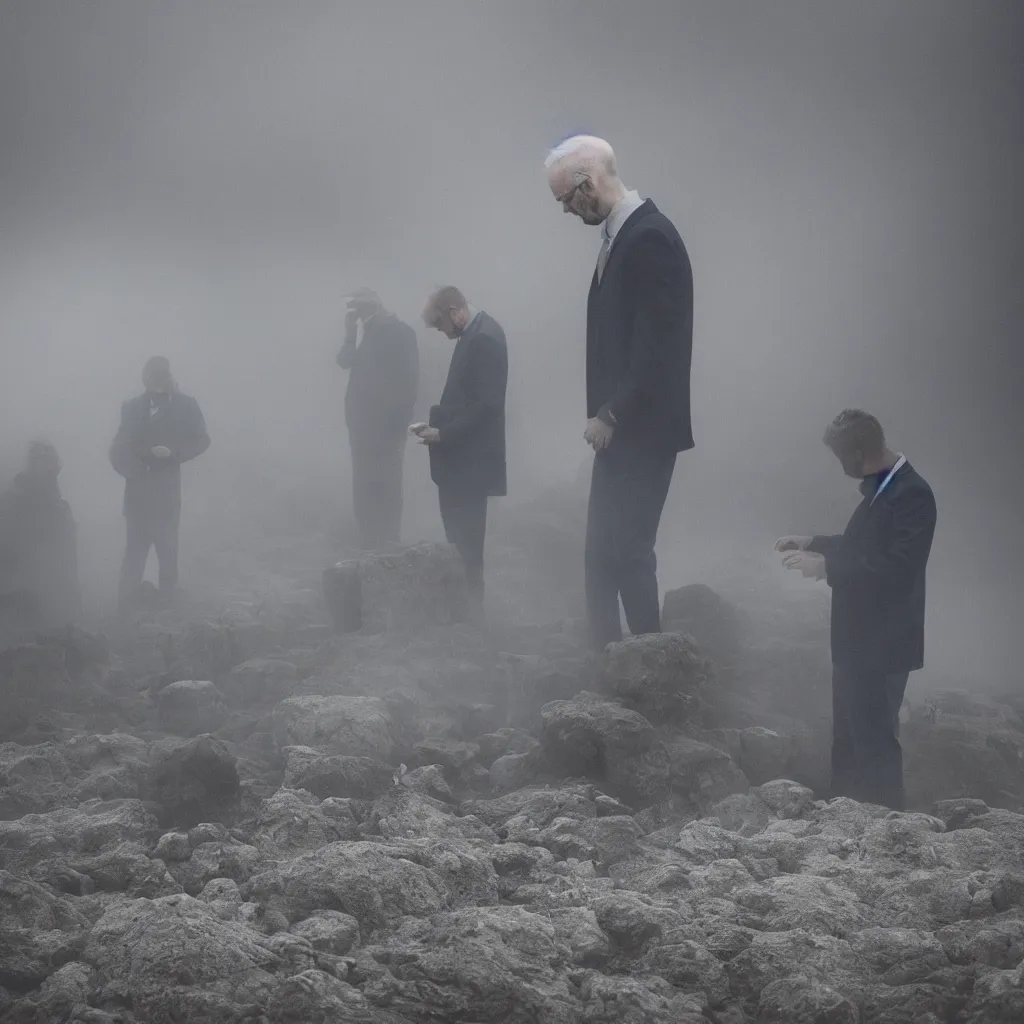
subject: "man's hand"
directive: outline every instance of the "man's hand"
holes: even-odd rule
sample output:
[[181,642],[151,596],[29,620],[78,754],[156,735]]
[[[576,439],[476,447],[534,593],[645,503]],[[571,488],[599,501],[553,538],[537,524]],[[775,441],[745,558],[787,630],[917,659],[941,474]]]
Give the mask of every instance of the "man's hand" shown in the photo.
[[409,433],[417,438],[419,443],[428,445],[440,442],[440,432],[438,428],[431,427],[426,423],[420,423],[410,424]]
[[785,536],[776,541],[773,549],[778,552],[806,551],[812,542],[813,538],[809,536]]
[[584,439],[597,453],[610,445],[614,431],[614,428],[600,419],[595,417],[587,421],[584,433]]
[[164,446],[156,446],[151,449],[151,453],[155,458],[162,459],[169,458],[172,454],[170,449]]
[[783,560],[783,566],[787,569],[797,571],[805,578],[820,580],[826,578],[826,561],[824,555],[802,551],[795,551],[786,555]]
[[345,326],[347,334],[354,334],[360,318],[358,313],[355,309],[350,307],[346,310],[345,319]]

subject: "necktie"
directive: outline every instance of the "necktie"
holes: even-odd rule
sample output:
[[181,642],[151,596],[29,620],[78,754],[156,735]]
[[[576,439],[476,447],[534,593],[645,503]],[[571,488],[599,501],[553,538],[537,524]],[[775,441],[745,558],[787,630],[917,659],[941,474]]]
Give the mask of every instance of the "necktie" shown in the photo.
[[607,231],[606,225],[602,225],[601,231],[602,237],[602,245],[599,253],[597,265],[597,276],[598,282],[600,282],[610,253],[610,240]]

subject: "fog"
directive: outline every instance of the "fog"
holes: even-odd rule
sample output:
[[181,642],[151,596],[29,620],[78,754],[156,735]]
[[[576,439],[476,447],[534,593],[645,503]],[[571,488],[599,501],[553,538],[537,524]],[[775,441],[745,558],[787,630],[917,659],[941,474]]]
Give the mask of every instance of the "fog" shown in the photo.
[[[662,587],[756,576],[763,586],[790,587],[769,548],[779,533],[841,529],[858,496],[820,441],[824,425],[845,405],[869,408],[936,490],[940,520],[931,565],[927,674],[981,687],[1017,680],[1018,582],[1024,563],[1019,523],[1024,252],[1019,181],[1024,180],[1024,9],[1015,2],[920,0],[850,2],[705,0],[377,3],[160,0],[3,0],[0,10],[0,468],[7,479],[30,436],[49,435],[64,457],[63,489],[78,519],[84,581],[95,608],[112,602],[123,535],[121,483],[106,459],[122,400],[140,391],[139,369],[150,354],[168,355],[182,389],[200,400],[214,444],[184,471],[183,575],[233,573],[246,548],[342,529],[349,516],[342,372],[335,366],[346,290],[369,284],[420,333],[423,405],[437,400],[451,343],[422,329],[417,314],[432,286],[453,282],[504,325],[510,345],[508,512],[584,471],[583,338],[585,299],[599,238],[552,202],[541,163],[549,146],[580,130],[611,140],[627,185],[656,200],[685,238],[695,270],[693,396],[696,449],[680,458],[659,542]],[[408,453],[405,534],[440,537],[436,500],[420,450]]]

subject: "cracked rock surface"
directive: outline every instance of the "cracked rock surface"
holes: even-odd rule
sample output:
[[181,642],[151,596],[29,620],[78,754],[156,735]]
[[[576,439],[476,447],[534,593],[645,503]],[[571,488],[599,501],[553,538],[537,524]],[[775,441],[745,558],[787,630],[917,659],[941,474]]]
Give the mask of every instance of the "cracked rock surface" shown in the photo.
[[[821,662],[828,638],[802,608],[766,632],[705,586],[670,594],[667,616],[682,632],[626,640],[596,659],[583,650],[577,625],[472,627],[447,622],[459,604],[448,551],[426,547],[356,568],[367,604],[358,631],[335,636],[314,589],[298,587],[275,608],[133,623],[101,639],[84,633],[40,640],[0,656],[4,742],[0,743],[0,1020],[14,1024],[211,1024],[350,1021],[371,1024],[699,1024],[1020,1024],[1024,1019],[1024,821],[1019,760],[1024,731],[1012,701],[945,693],[910,709],[904,736],[913,809],[901,814],[846,799],[822,800]],[[439,608],[416,618],[430,588],[439,588]]]

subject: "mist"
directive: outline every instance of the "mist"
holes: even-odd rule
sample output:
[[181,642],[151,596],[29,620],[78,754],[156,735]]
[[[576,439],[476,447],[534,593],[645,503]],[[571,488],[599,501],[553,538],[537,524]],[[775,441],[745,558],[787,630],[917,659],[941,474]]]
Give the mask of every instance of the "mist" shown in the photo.
[[[940,519],[931,565],[926,679],[984,688],[1016,677],[1017,582],[1024,565],[1019,521],[1024,250],[1021,216],[1024,9],[1011,2],[704,2],[402,3],[257,2],[5,0],[0,29],[0,468],[8,479],[31,436],[48,435],[63,456],[62,487],[78,519],[83,579],[93,608],[112,603],[123,537],[121,482],[106,460],[121,401],[138,392],[142,362],[160,352],[205,412],[214,446],[184,472],[183,584],[233,587],[251,559],[307,536],[324,537],[324,560],[350,517],[339,349],[345,292],[367,284],[420,333],[421,405],[437,400],[451,345],[421,325],[418,312],[431,287],[452,282],[503,323],[509,342],[509,497],[500,503],[505,520],[549,489],[568,486],[585,472],[583,361],[585,300],[599,239],[552,203],[541,164],[548,148],[575,131],[595,132],[614,143],[625,183],[656,200],[681,230],[695,273],[693,402],[697,448],[681,457],[658,541],[662,588],[698,581],[726,587],[748,578],[768,594],[791,587],[770,551],[779,533],[840,530],[858,497],[820,441],[824,426],[843,406],[865,406],[935,488]],[[440,539],[436,495],[419,450],[406,457],[406,537]]]

